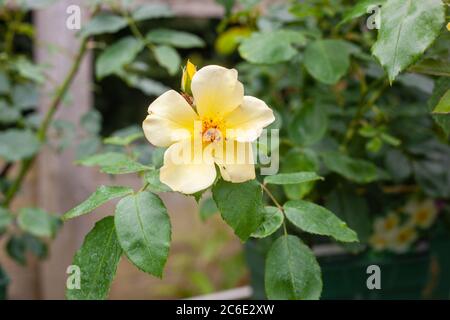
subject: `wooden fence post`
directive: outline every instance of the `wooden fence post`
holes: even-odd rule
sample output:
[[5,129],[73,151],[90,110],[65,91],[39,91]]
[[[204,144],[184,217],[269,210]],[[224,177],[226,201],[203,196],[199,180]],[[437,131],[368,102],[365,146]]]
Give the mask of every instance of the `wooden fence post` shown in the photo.
[[[50,79],[47,88],[43,90],[49,94],[41,94],[40,107],[42,112],[46,111],[52,93],[50,88],[55,88],[55,84],[61,84],[73,62],[73,57],[76,53],[80,45],[80,40],[76,35],[77,30],[69,30],[66,26],[66,19],[70,16],[65,10],[71,5],[80,5],[82,21],[87,20],[88,10],[82,6],[83,0],[61,0],[46,8],[35,12],[34,17],[37,31],[36,58],[39,63],[48,63],[52,66],[49,70],[48,79]],[[50,212],[62,213],[83,200],[95,182],[92,177],[89,169],[76,167],[73,163],[74,159],[74,148],[77,138],[67,150],[60,154],[56,154],[54,150],[46,150],[39,157],[36,168],[37,172],[37,204]],[[38,266],[40,278],[39,285],[40,299],[60,299],[64,297],[64,285],[66,277],[66,269],[71,263],[73,253],[79,247],[85,232],[83,227],[84,219],[66,224],[51,246],[50,257]],[[67,120],[78,125],[79,118],[92,106],[92,99],[91,88],[92,84],[91,67],[91,55],[89,53],[84,59],[70,88],[69,105],[61,105],[55,118]],[[48,45],[56,46],[60,51],[49,53]],[[80,227],[83,231],[79,232]]]

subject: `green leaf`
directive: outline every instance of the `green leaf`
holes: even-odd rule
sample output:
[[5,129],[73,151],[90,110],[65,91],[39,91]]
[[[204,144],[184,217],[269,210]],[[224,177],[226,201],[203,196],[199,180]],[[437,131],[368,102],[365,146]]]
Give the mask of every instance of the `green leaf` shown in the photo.
[[22,208],[18,216],[18,224],[21,229],[28,232],[33,235],[39,237],[52,237],[55,235],[58,225],[58,217],[53,216],[39,208]]
[[350,57],[349,46],[345,41],[339,40],[318,40],[308,45],[304,54],[304,63],[307,70],[315,79],[328,85],[332,85],[338,82],[348,71],[350,64]]
[[8,241],[6,245],[6,250],[9,256],[17,262],[22,265],[26,265],[26,255],[25,257],[26,249],[26,244],[23,238],[19,236],[13,235],[12,235]]
[[152,43],[172,46],[178,48],[185,48],[204,47],[205,45],[204,41],[196,35],[189,33],[181,31],[177,31],[168,29],[154,29],[146,34],[145,38]]
[[423,59],[409,68],[409,71],[414,72],[430,75],[450,77],[450,65],[449,60]]
[[278,30],[264,33],[257,32],[253,33],[250,37],[243,39],[238,49],[241,57],[250,62],[261,64],[273,64],[288,61],[294,57],[297,53],[297,51],[293,46],[293,44],[299,45],[303,45],[307,42],[305,37],[301,32],[290,30]]
[[154,96],[160,95],[165,92],[169,90],[169,88],[159,82],[149,78],[145,78],[122,69],[118,74],[127,84],[129,86],[141,90],[144,94]]
[[71,219],[90,212],[110,200],[127,195],[133,192],[133,189],[128,187],[116,186],[99,186],[95,192],[91,195],[83,202],[74,208],[68,211],[62,216],[62,220],[66,220]]
[[100,171],[104,173],[111,174],[125,174],[145,171],[153,169],[153,167],[151,167],[144,165],[129,158],[126,159],[126,160],[115,163],[113,165],[103,166]]
[[128,158],[128,156],[122,153],[114,152],[105,152],[107,153],[94,154],[96,155],[89,156],[76,161],[77,164],[85,166],[102,166],[100,167],[109,166],[113,166],[118,163],[125,162]]
[[165,4],[153,3],[155,4],[149,4],[143,5],[139,7],[132,13],[132,17],[134,21],[140,21],[150,19],[162,18],[171,17],[174,15],[169,6]]
[[291,235],[283,235],[274,242],[267,255],[265,267],[265,288],[268,299],[289,300],[316,300],[320,298],[322,287],[321,270],[312,252],[298,237]]
[[163,269],[167,259],[169,251],[171,236],[171,227],[169,218],[166,208],[158,196],[149,192],[141,192],[129,196],[121,200],[116,207],[115,222],[118,237],[122,248],[131,262],[143,271],[158,277],[162,278]]
[[252,237],[257,238],[264,238],[272,234],[279,229],[282,224],[284,220],[284,216],[282,212],[278,208],[270,206],[266,206],[264,209],[264,219],[260,226],[258,227],[256,231],[251,234]]
[[372,153],[376,153],[380,150],[383,145],[383,141],[378,137],[375,137],[366,142],[366,150]]
[[44,259],[47,257],[48,253],[48,249],[47,245],[44,241],[39,238],[28,233],[24,233],[26,234],[21,235],[20,239],[24,246],[25,253],[27,251],[31,252],[34,256],[40,259]]
[[380,170],[373,164],[365,160],[353,158],[347,156],[336,152],[327,152],[322,155],[325,166],[330,170],[339,174],[352,181],[363,184],[372,182],[381,179]]
[[122,255],[122,251],[118,241],[114,224],[114,219],[111,215],[97,222],[92,230],[87,234],[81,247],[75,254],[72,265],[79,267],[81,272],[80,288],[66,289],[66,296],[68,300],[99,300],[107,298],[111,284],[115,276],[118,264]]
[[9,124],[17,122],[20,119],[21,115],[20,111],[7,105],[7,104],[0,100],[0,124]]
[[98,79],[102,79],[106,76],[119,72],[122,68],[124,66],[132,62],[144,46],[143,42],[130,36],[128,36],[121,39],[110,46],[103,51],[98,58],[96,62],[96,74]]
[[218,207],[222,217],[233,229],[235,234],[243,241],[246,241],[250,236],[260,225],[264,218],[264,213],[262,201],[262,190],[258,182],[254,180],[242,183],[235,183],[227,182],[223,180],[219,180],[212,188],[213,198]]
[[385,142],[388,144],[396,147],[400,145],[401,144],[401,140],[387,133],[381,133],[380,138]]
[[318,176],[315,172],[296,172],[294,173],[282,173],[270,176],[267,176],[264,180],[264,184],[274,184],[283,185],[296,184],[313,181],[319,180],[323,180],[323,177]]
[[82,37],[88,37],[94,35],[110,33],[114,33],[126,27],[127,23],[126,19],[122,17],[108,13],[101,13],[92,18],[87,25],[82,28],[80,33]]
[[[303,171],[315,171],[319,170],[319,161],[316,155],[310,150],[303,150],[301,151],[293,149],[294,150],[289,151],[284,158],[284,160],[281,164],[281,173],[293,173]],[[283,188],[288,198],[293,200],[302,198],[308,194],[313,188],[316,182],[312,181],[293,185],[283,185]]]
[[349,227],[357,233],[360,243],[350,243],[346,244],[347,248],[353,251],[363,249],[362,244],[366,244],[372,231],[371,218],[369,212],[369,208],[366,199],[357,194],[349,188],[340,188],[332,191],[329,195],[326,202],[326,207],[337,215],[341,219],[348,224]]
[[55,130],[56,135],[55,144],[55,148],[59,151],[63,151],[67,148],[71,146],[74,139],[76,135],[76,127],[74,123],[61,119],[56,119],[52,121],[52,126]]
[[11,84],[8,76],[7,73],[6,73],[1,70],[0,71],[0,92],[1,94],[5,94],[9,92],[11,89]]
[[429,0],[425,1],[405,0],[388,0],[383,6],[381,10],[381,27],[378,34],[378,38],[372,48],[372,52],[378,59],[387,72],[391,82],[396,78],[399,73],[407,68],[420,58],[423,53],[433,42],[437,38],[445,20],[445,9],[441,0]]
[[48,253],[48,248],[46,243],[42,240],[30,234],[24,234],[23,236],[23,240],[25,244],[26,249],[32,253],[35,256],[40,259],[44,259],[47,257]]
[[436,106],[433,111],[433,113],[444,113],[442,114],[450,113],[450,90],[447,90],[440,100]]
[[12,103],[14,107],[23,110],[27,110],[35,108],[37,106],[39,98],[39,94],[35,84],[31,83],[27,83],[23,84],[19,84],[14,86],[12,90]]
[[46,79],[44,75],[42,66],[41,66],[34,64],[26,58],[22,57],[20,57],[15,63],[14,65],[20,75],[24,78],[34,81],[38,83],[43,83]]
[[100,113],[96,110],[90,110],[83,115],[80,120],[80,123],[84,130],[85,130],[90,134],[99,134],[101,130],[102,121],[102,117]]
[[5,208],[0,207],[0,234],[1,234],[3,230],[9,226],[13,221],[13,217],[9,211]]
[[171,188],[166,185],[160,181],[160,170],[158,169],[154,169],[146,172],[144,178],[145,180],[148,184],[147,188],[149,191],[156,192],[168,192],[172,191]]
[[423,192],[427,195],[434,198],[448,198],[450,195],[450,176],[448,168],[448,164],[450,160],[450,156],[444,155],[444,157],[436,159],[426,159],[413,162],[413,170],[415,179]]
[[360,17],[370,12],[367,11],[371,8],[371,7],[383,5],[386,1],[387,0],[359,0],[355,5],[351,6],[349,10],[345,13],[341,22],[339,23],[340,25],[348,22],[352,20]]
[[9,124],[17,122],[20,118],[20,112],[16,109],[11,108],[4,105],[0,104],[0,123],[3,124]]
[[284,208],[287,219],[299,228],[307,232],[327,236],[331,236],[339,241],[346,242],[351,242],[358,241],[358,238],[355,232],[348,227],[346,223],[341,220],[330,211],[325,208],[310,202],[299,200],[293,200],[285,203]]
[[8,161],[15,161],[31,157],[39,150],[40,144],[38,138],[30,130],[9,129],[4,131],[0,132],[0,157]]
[[[439,104],[442,98],[450,88],[450,78],[441,78],[436,81],[435,87],[433,93],[428,102],[428,107],[431,113]],[[434,121],[441,127],[447,136],[450,134],[450,115],[446,114],[433,114],[432,116]]]
[[158,63],[165,68],[166,68],[170,75],[176,74],[180,69],[181,59],[177,51],[173,48],[168,46],[163,45],[161,46],[156,46],[153,50],[156,59]]
[[400,151],[395,149],[390,150],[385,154],[384,165],[386,169],[395,182],[399,182],[406,179],[410,176],[412,172],[412,168],[411,163],[407,156]]
[[143,137],[144,136],[142,132],[136,132],[138,133],[133,133],[129,135],[125,136],[112,136],[107,138],[102,141],[106,144],[109,144],[122,146],[126,146]]
[[289,126],[289,134],[292,140],[299,145],[306,146],[312,145],[321,140],[327,131],[328,121],[327,113],[323,106],[319,104],[313,104],[303,106],[294,116]]
[[212,198],[208,198],[204,200],[200,205],[199,211],[201,220],[204,221],[205,221],[210,217],[215,214],[219,212],[219,211],[216,204]]
[[77,161],[93,155],[94,154],[100,149],[101,145],[101,141],[98,136],[90,136],[81,140],[76,148],[75,156]]

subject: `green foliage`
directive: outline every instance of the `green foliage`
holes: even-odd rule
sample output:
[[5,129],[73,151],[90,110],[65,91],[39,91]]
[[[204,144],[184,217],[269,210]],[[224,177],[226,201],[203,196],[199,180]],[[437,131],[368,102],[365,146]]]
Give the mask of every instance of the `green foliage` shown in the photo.
[[15,161],[30,157],[38,151],[40,145],[39,141],[35,135],[31,131],[27,130],[13,129],[9,129],[4,131],[0,132],[0,157],[8,161]]
[[440,100],[438,104],[436,106],[433,111],[433,113],[450,113],[450,90],[447,90]]
[[35,85],[31,83],[26,83],[22,84],[18,84],[13,87],[11,92],[12,98],[11,96],[13,106],[21,110],[28,110],[33,109],[36,107],[38,100],[38,94],[37,89]]
[[129,158],[126,158],[128,159],[118,162],[114,163],[113,165],[103,166],[100,171],[104,173],[111,174],[124,174],[140,172],[150,170],[152,169],[152,167],[146,166]]
[[42,83],[45,81],[45,77],[43,73],[43,68],[40,66],[34,64],[30,61],[24,57],[20,57],[15,63],[15,67],[20,75],[24,78],[31,80],[37,83]]
[[266,206],[264,209],[264,216],[263,221],[257,229],[251,235],[252,237],[257,238],[264,238],[269,236],[278,230],[283,223],[284,219],[283,213],[276,207]]
[[129,135],[123,137],[121,136],[114,136],[104,139],[104,143],[106,144],[110,144],[122,146],[126,146],[139,139],[143,137],[144,136],[142,132],[136,132],[138,133],[133,133]]
[[6,245],[6,250],[9,256],[14,260],[21,265],[25,265],[26,263],[26,244],[23,238],[19,236],[14,235],[9,238],[9,239]]
[[242,241],[246,241],[262,222],[264,218],[264,212],[262,200],[262,193],[260,185],[256,181],[252,180],[247,182],[235,184],[221,180],[214,185],[212,190],[214,200],[218,207],[223,219],[232,227],[235,233]]
[[147,188],[149,191],[156,192],[167,192],[171,191],[170,187],[169,187],[160,181],[160,173],[159,169],[154,169],[146,172],[144,178],[145,178],[145,182],[148,184]]
[[347,248],[353,251],[362,250],[368,241],[372,231],[371,220],[369,212],[369,207],[365,198],[358,195],[348,188],[339,188],[341,189],[333,190],[328,196],[326,202],[326,207],[334,213],[347,224],[350,228],[356,232],[360,243],[351,243],[345,244]]
[[132,15],[132,19],[135,21],[139,21],[151,19],[171,17],[173,16],[173,13],[168,5],[164,4],[157,3],[147,4],[137,7],[135,11],[133,11]]
[[13,222],[13,217],[9,211],[7,209],[0,207],[0,235],[4,232],[7,227]]
[[323,180],[323,178],[319,176],[314,172],[297,172],[295,173],[283,173],[277,174],[270,176],[265,177],[264,182],[266,184],[274,184],[283,185],[298,184],[306,182],[314,181],[319,180]]
[[254,33],[248,38],[243,40],[239,48],[239,52],[244,59],[253,63],[268,64],[278,63],[287,61],[293,58],[297,52],[293,46],[294,45],[305,45],[306,40],[303,34],[297,31],[291,30],[278,30],[274,32],[260,33]]
[[343,18],[339,24],[343,24],[360,17],[368,13],[368,9],[369,9],[373,6],[377,6],[382,5],[387,1],[385,0],[361,0],[357,2],[357,3],[344,13]]
[[[308,150],[302,151],[292,149],[284,156],[284,160],[281,165],[281,172],[286,173],[292,173],[304,171],[308,171],[312,172],[319,169],[319,161],[317,157],[314,152]],[[289,199],[300,199],[307,195],[313,188],[316,182],[311,181],[293,185],[283,185],[284,192]]]
[[180,57],[177,51],[171,47],[165,45],[161,45],[154,48],[154,51],[155,57],[158,63],[162,66],[166,68],[169,73],[169,74],[173,75],[177,73],[180,69],[181,58]]
[[[450,88],[450,78],[442,78],[437,81],[432,95],[428,103],[430,112],[434,110],[440,105],[442,100],[444,96]],[[448,137],[450,134],[450,116],[447,114],[433,114],[433,118],[436,122],[442,129]],[[443,106],[445,109],[445,100]]]
[[51,215],[43,210],[38,208],[21,208],[18,218],[18,224],[21,229],[28,232],[32,235],[39,237],[53,237],[57,230],[59,224],[59,220],[55,217]]
[[91,195],[83,202],[74,208],[68,211],[63,215],[62,219],[65,220],[71,219],[90,212],[105,203],[113,199],[127,195],[133,192],[132,188],[127,187],[115,186],[99,186],[95,192]]
[[106,153],[101,153],[86,157],[81,159],[75,162],[78,164],[86,166],[95,166],[106,167],[115,165],[116,163],[120,163],[128,160],[128,156],[122,153],[116,152],[104,152]]
[[368,161],[361,159],[355,159],[339,153],[337,152],[329,152],[322,154],[322,156],[325,164],[328,169],[339,174],[352,181],[363,184],[372,182],[377,180],[383,177],[379,169],[375,165]]
[[146,191],[124,197],[117,205],[114,219],[118,238],[121,246],[124,252],[133,264],[143,271],[161,278],[163,273],[163,269],[167,259],[169,251],[171,236],[171,227],[169,218],[167,211],[159,197]]
[[386,70],[390,81],[392,82],[400,72],[404,70],[420,58],[423,53],[432,43],[437,37],[443,25],[445,17],[445,10],[441,0],[418,1],[410,0],[388,0],[383,6],[381,10],[381,26],[377,41],[374,45],[372,51]]
[[283,235],[276,240],[271,247],[267,255],[265,269],[265,285],[267,297],[271,299],[297,300],[301,299],[308,300],[312,300],[319,299],[322,289],[321,270],[312,252],[298,237],[291,235]]
[[80,124],[87,133],[95,135],[100,133],[101,127],[101,116],[99,112],[95,110],[92,110],[84,114],[80,120]]
[[336,240],[344,242],[351,242],[358,241],[358,238],[355,232],[348,227],[347,224],[338,218],[330,211],[325,208],[310,202],[299,200],[287,201],[284,207],[287,219],[297,227],[307,232],[322,235],[331,236],[335,238]]
[[80,284],[79,288],[68,288],[66,291],[66,298],[72,300],[95,300],[106,299],[112,282],[116,273],[116,270],[122,254],[122,250],[118,241],[114,224],[114,218],[110,216],[104,218],[96,223],[93,229],[87,234],[81,248],[76,252],[72,264],[80,269]]
[[319,81],[331,85],[337,83],[348,71],[350,64],[350,56],[349,47],[347,43],[341,40],[319,40],[309,44],[306,49],[304,55],[304,59],[305,67],[312,76]]
[[107,13],[100,13],[93,18],[89,23],[82,28],[80,34],[84,37],[108,33],[113,33],[119,31],[127,26],[127,20],[123,17]]
[[291,139],[297,143],[298,145],[307,146],[314,144],[320,140],[325,135],[328,124],[328,118],[323,106],[319,105],[305,105],[298,111],[297,111],[289,125],[289,132]]
[[203,40],[197,36],[183,31],[178,31],[167,29],[153,29],[146,34],[145,38],[149,41],[157,44],[171,46],[179,48],[190,48],[203,47],[205,44]]
[[109,75],[120,72],[121,69],[126,65],[132,62],[140,51],[145,47],[143,42],[131,36],[128,36],[123,38],[111,45],[102,52],[96,61],[95,69],[97,78],[101,79]]

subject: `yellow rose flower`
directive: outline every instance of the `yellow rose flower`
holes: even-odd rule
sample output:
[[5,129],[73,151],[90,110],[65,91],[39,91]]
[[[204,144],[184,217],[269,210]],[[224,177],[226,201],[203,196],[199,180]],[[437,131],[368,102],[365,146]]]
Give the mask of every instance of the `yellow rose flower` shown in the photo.
[[255,178],[253,152],[251,143],[257,139],[264,128],[275,120],[272,110],[261,100],[251,96],[244,96],[244,89],[242,83],[238,81],[238,72],[234,69],[229,69],[215,65],[210,65],[202,68],[193,75],[191,85],[194,106],[190,105],[183,96],[173,90],[167,91],[155,100],[148,108],[148,115],[143,123],[143,129],[146,137],[153,145],[161,147],[168,147],[164,155],[164,164],[160,171],[160,180],[173,190],[187,194],[191,194],[207,188],[213,184],[216,178],[216,165],[218,166],[223,179],[236,183],[244,182]]
[[432,199],[427,199],[427,200],[420,202],[413,200],[409,201],[406,205],[404,209],[405,212],[410,215],[410,222],[414,225],[418,226],[424,229],[430,227],[435,220],[437,214],[437,210]]
[[388,244],[388,248],[393,251],[397,253],[402,253],[406,252],[412,243],[416,240],[418,236],[416,231],[414,227],[410,225],[405,225],[395,230],[391,239]]
[[399,224],[399,219],[398,215],[394,212],[390,212],[386,217],[381,218],[377,218],[374,223],[374,229],[376,233],[388,233],[393,231]]
[[373,248],[376,251],[381,251],[385,249],[386,249],[389,240],[384,234],[378,233],[374,233],[369,239],[369,243]]

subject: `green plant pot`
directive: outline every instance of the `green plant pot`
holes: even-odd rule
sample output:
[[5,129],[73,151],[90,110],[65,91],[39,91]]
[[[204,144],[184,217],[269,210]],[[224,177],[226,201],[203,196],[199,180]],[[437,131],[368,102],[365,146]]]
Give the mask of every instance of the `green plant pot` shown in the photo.
[[0,268],[0,300],[5,300],[7,297],[7,290],[9,283],[9,279],[8,277],[1,267]]
[[[345,254],[319,257],[318,260],[322,270],[323,288],[321,299],[449,299],[450,295],[450,252],[450,236],[446,233],[425,244],[424,248],[416,252],[399,255],[386,253],[376,254],[370,251],[362,254],[356,255]],[[246,254],[251,273],[251,280],[255,299],[264,299],[264,255],[270,244],[251,242],[246,248]],[[367,279],[372,273],[368,274],[366,268],[371,265],[376,265],[380,267],[381,278],[381,289],[368,290],[367,285]]]

